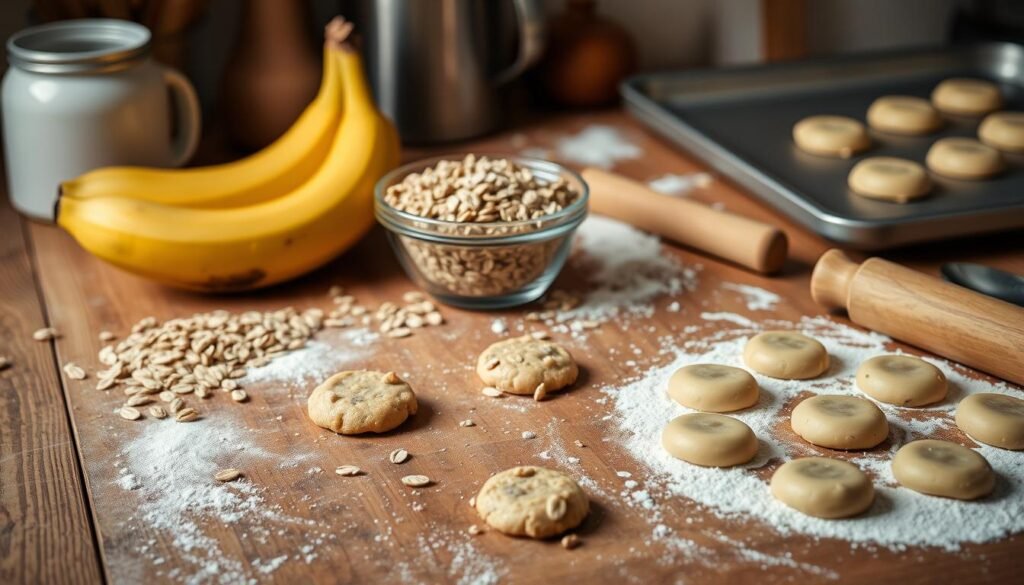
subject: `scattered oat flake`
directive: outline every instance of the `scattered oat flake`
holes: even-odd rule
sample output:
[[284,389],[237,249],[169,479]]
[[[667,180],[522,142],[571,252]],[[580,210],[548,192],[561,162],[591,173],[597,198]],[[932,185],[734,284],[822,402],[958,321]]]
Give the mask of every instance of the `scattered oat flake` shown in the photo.
[[112,332],[104,330],[99,333],[98,337],[101,342],[108,342],[112,341],[117,338]]
[[63,370],[68,377],[69,378],[75,380],[84,380],[87,376],[85,370],[73,362],[68,362],[63,366]]
[[561,546],[567,550],[571,550],[581,545],[583,543],[576,534],[568,534],[561,539]]
[[390,461],[395,464],[399,464],[403,463],[408,460],[410,455],[407,450],[402,448],[399,448],[392,451],[389,456]]
[[358,467],[353,465],[343,465],[336,468],[335,471],[336,474],[342,476],[355,476],[360,475],[364,472]]
[[175,413],[175,419],[179,422],[191,422],[197,420],[200,414],[194,408],[187,407]]
[[489,397],[499,397],[503,395],[502,391],[494,387],[490,386],[485,386],[481,391],[482,394]]
[[537,434],[531,431],[525,431],[523,432],[522,433],[522,438],[527,440],[536,438]]
[[473,524],[468,527],[467,532],[471,535],[475,536],[483,533],[483,529],[481,529],[477,524]]
[[545,340],[550,338],[550,334],[545,331],[533,331],[530,335],[533,339],[538,340]]
[[11,359],[6,356],[0,356],[0,370],[8,369],[12,364]]
[[235,402],[245,402],[248,398],[246,391],[242,390],[233,390],[230,394],[231,399]]
[[134,407],[128,406],[122,406],[119,411],[119,415],[123,418],[127,420],[138,420],[142,416],[140,411]]
[[586,446],[582,441],[577,439],[578,440],[574,440],[574,443],[577,447],[582,448],[586,447]]
[[539,402],[545,400],[548,396],[546,384],[542,382],[537,386],[533,395],[535,401]]
[[37,341],[48,341],[54,339],[59,336],[59,335],[56,329],[51,327],[46,327],[36,330],[32,335],[33,339]]
[[467,420],[460,421],[459,424],[460,427],[471,427],[475,426],[475,422],[471,419],[465,419]]
[[157,405],[149,408],[148,413],[153,417],[157,419],[162,419],[167,418],[168,414],[165,408],[161,406]]
[[215,474],[214,478],[219,482],[230,482],[235,480],[241,477],[243,473],[239,470],[234,468],[230,468],[219,471]]
[[430,478],[424,475],[410,475],[400,478],[403,484],[410,487],[423,487],[428,485],[432,482]]

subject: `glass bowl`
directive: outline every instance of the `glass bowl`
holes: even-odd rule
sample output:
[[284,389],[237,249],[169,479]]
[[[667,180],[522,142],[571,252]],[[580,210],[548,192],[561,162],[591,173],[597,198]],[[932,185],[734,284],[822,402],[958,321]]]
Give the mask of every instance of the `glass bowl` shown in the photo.
[[466,155],[448,155],[419,160],[393,170],[379,180],[375,189],[375,214],[379,223],[386,228],[389,240],[407,274],[419,286],[443,303],[469,309],[497,309],[529,303],[543,295],[562,269],[569,253],[573,233],[587,215],[588,188],[579,174],[561,165],[543,160],[487,153],[488,158],[508,160],[527,169],[537,178],[549,183],[563,178],[569,187],[579,193],[578,199],[561,211],[535,219],[509,222],[458,222],[426,218],[395,209],[384,200],[387,190],[410,174],[419,172],[443,160],[456,161],[464,159]]

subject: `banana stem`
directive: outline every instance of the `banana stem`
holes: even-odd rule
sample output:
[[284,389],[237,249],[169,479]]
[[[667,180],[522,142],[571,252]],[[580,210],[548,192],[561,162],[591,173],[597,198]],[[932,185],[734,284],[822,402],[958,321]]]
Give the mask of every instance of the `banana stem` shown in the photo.
[[325,26],[325,42],[327,46],[336,50],[351,50],[352,46],[348,41],[354,28],[353,23],[340,16],[336,16]]

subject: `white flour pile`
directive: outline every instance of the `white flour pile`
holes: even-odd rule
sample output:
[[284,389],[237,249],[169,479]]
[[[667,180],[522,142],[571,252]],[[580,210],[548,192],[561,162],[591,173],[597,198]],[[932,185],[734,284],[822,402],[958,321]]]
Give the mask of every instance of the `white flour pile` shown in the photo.
[[[747,338],[758,331],[758,327],[737,327],[669,349],[675,359],[665,366],[653,368],[631,384],[605,390],[614,401],[614,415],[627,449],[653,472],[644,486],[636,486],[634,499],[655,502],[647,507],[653,523],[662,517],[659,502],[681,496],[693,500],[721,516],[754,518],[781,532],[842,539],[856,543],[875,543],[897,549],[913,544],[955,550],[963,543],[982,543],[1024,530],[1024,457],[1020,453],[983,446],[978,451],[988,459],[999,477],[994,494],[976,503],[926,496],[897,486],[889,466],[896,449],[910,440],[933,436],[937,430],[954,427],[952,416],[956,401],[975,392],[1021,393],[1002,383],[995,384],[968,377],[960,368],[942,360],[928,360],[944,371],[950,382],[950,396],[937,407],[907,410],[879,403],[890,422],[893,446],[888,452],[869,452],[851,460],[873,476],[878,499],[866,516],[841,521],[816,519],[786,507],[771,496],[766,482],[752,472],[772,459],[779,460],[816,453],[828,456],[829,451],[784,442],[774,437],[774,427],[789,424],[779,415],[783,407],[803,392],[860,395],[854,384],[855,370],[864,359],[886,352],[887,337],[865,333],[823,318],[805,319],[796,327],[826,345],[834,364],[823,378],[810,381],[786,381],[757,376],[763,395],[757,407],[733,414],[751,427],[763,445],[754,461],[740,468],[716,469],[694,466],[670,457],[660,446],[660,434],[668,420],[689,411],[668,398],[665,391],[670,375],[680,367],[695,363],[717,363],[743,367],[741,355]],[[789,323],[770,323],[771,328],[785,328]],[[720,320],[731,322],[751,322],[741,318]],[[662,536],[669,536],[670,529],[662,527]]]
[[619,160],[628,159],[635,159],[643,156],[643,149],[629,141],[620,130],[612,126],[596,124],[588,126],[577,134],[564,137],[558,140],[556,147],[557,156],[563,160],[589,166],[604,168],[612,168]]
[[368,346],[378,339],[380,335],[364,328],[339,330],[327,329],[317,335],[318,340],[311,340],[302,348],[277,357],[266,365],[258,368],[250,368],[245,377],[241,381],[243,385],[249,384],[270,383],[292,389],[308,388],[311,383],[318,382],[339,371],[346,365],[357,363],[361,359],[372,354],[372,349]]
[[778,295],[774,293],[756,286],[726,282],[721,284],[721,288],[739,293],[745,300],[746,306],[749,311],[773,311],[778,303],[781,299]]
[[673,174],[666,174],[648,181],[648,186],[653,190],[666,195],[680,196],[685,195],[694,189],[707,187],[714,180],[710,174],[702,172],[681,175]]

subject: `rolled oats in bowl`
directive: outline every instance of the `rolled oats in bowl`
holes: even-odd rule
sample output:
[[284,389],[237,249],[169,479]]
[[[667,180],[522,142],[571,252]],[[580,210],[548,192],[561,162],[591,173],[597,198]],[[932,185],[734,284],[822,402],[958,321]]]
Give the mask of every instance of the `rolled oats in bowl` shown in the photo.
[[587,214],[587,187],[579,175],[561,165],[540,160],[517,157],[489,157],[470,154],[460,157],[445,156],[419,161],[394,170],[378,182],[375,201],[377,220],[387,229],[391,243],[410,277],[442,302],[469,308],[499,308],[527,303],[542,295],[562,268],[569,251],[572,233]]

